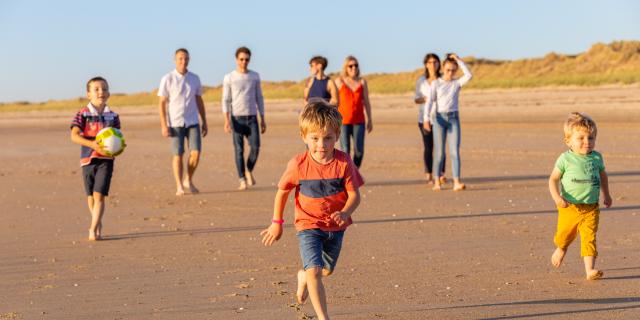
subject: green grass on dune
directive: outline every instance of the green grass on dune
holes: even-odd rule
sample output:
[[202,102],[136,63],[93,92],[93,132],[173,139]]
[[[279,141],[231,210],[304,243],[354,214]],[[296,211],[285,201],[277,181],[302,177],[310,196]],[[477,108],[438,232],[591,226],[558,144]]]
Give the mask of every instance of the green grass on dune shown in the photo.
[[[464,59],[472,70],[474,78],[466,87],[479,89],[502,88],[525,88],[559,86],[595,86],[611,84],[631,84],[640,83],[640,41],[619,41],[608,44],[595,44],[586,52],[576,55],[566,55],[550,53],[541,58],[500,61],[468,57]],[[369,74],[365,76],[368,82],[371,94],[403,94],[413,92],[416,80],[423,71],[418,69],[410,72]],[[76,109],[87,103],[85,98],[64,100],[53,100],[41,103],[20,102],[0,103],[0,112]],[[301,99],[305,81],[284,81],[280,82],[262,81],[262,87],[265,99]],[[131,94],[112,94],[108,104],[116,106],[136,106],[157,104],[156,91]],[[208,103],[221,101],[221,86],[205,87],[203,99]]]

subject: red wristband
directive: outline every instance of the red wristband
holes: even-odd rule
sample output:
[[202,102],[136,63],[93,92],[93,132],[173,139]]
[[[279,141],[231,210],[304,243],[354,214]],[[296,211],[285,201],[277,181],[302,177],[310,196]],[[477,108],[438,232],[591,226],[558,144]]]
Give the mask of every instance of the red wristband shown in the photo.
[[283,219],[277,220],[273,219],[272,222],[278,224],[282,225],[284,222],[284,220]]

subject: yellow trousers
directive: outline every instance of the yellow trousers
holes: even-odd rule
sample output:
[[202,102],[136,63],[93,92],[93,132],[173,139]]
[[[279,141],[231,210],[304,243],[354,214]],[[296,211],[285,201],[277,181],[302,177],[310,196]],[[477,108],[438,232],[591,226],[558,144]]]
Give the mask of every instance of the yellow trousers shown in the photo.
[[555,246],[566,250],[576,237],[579,231],[581,243],[581,257],[590,256],[597,257],[596,242],[596,234],[598,227],[600,213],[598,203],[594,204],[571,204],[566,208],[558,208],[558,219],[557,230],[554,239]]

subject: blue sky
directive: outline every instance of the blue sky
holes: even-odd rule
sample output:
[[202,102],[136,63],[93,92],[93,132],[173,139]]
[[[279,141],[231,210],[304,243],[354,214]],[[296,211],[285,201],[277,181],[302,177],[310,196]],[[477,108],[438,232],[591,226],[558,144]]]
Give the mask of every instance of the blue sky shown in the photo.
[[70,1],[0,0],[0,102],[21,101],[36,101],[71,98],[84,95],[84,81],[97,74],[109,79],[112,93],[127,93],[154,90],[163,74],[173,69],[173,51],[179,47],[187,47],[191,53],[190,70],[198,74],[205,85],[220,85],[224,74],[235,68],[233,53],[238,46],[245,45],[253,49],[251,67],[267,80],[300,80],[308,75],[308,58],[321,53],[329,58],[329,71],[336,71],[347,54],[358,56],[363,73],[408,71],[419,68],[425,52],[455,52],[461,55],[497,59],[515,59],[541,56],[551,51],[572,54],[587,50],[593,43],[620,40],[640,40],[640,1],[557,1],[549,0],[527,1],[432,1],[420,0],[368,1],[276,1],[120,1]]

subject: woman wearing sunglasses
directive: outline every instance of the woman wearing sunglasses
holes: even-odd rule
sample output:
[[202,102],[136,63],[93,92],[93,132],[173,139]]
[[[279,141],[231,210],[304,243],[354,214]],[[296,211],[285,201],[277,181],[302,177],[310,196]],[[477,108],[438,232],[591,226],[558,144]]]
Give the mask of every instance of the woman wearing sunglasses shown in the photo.
[[340,139],[342,152],[343,151],[349,154],[352,140],[354,148],[353,160],[358,169],[362,163],[364,152],[364,147],[365,127],[368,134],[373,128],[370,102],[367,84],[366,80],[360,77],[360,71],[358,61],[354,56],[346,57],[342,68],[340,77],[335,81],[339,91],[339,100],[338,109],[343,118]]

